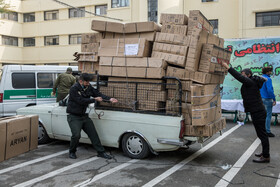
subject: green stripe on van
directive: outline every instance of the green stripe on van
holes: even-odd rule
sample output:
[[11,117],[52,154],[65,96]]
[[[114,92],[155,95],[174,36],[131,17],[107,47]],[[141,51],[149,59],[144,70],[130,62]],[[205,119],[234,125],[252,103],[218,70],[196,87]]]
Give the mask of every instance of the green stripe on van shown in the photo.
[[56,98],[52,96],[51,95],[52,89],[37,89],[37,98],[36,95],[36,89],[27,89],[23,90],[5,90],[4,93],[4,100],[12,100],[10,99],[17,100],[26,99],[30,99],[51,98]]

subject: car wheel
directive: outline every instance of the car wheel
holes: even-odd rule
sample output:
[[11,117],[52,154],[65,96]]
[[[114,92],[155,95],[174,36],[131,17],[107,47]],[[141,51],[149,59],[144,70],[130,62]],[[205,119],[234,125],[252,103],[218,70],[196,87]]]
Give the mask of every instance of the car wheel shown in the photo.
[[38,144],[44,144],[50,142],[51,139],[49,137],[43,125],[39,122],[38,129]]
[[140,159],[144,158],[148,156],[150,152],[147,142],[140,136],[138,134],[132,133],[128,133],[126,134],[125,134],[122,140],[122,148],[124,153],[129,157],[135,159]]

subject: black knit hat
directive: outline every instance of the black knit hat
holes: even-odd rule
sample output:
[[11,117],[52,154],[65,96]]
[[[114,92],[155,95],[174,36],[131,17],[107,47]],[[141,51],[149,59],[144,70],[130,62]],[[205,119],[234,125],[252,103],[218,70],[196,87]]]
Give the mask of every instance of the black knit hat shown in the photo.
[[93,77],[89,74],[87,73],[82,73],[80,77],[81,80],[86,81],[91,81]]
[[242,70],[241,73],[244,72],[248,77],[249,75],[252,76],[253,75],[252,71],[248,68],[246,68]]

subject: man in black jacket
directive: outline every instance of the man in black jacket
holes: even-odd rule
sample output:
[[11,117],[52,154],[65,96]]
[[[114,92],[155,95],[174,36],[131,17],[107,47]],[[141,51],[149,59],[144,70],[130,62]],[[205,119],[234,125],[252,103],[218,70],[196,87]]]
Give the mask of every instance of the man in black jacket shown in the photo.
[[250,69],[243,69],[240,73],[236,71],[236,70],[232,68],[226,63],[222,63],[222,66],[226,68],[231,75],[240,82],[242,83],[241,92],[242,97],[243,99],[243,103],[245,110],[245,112],[250,112],[255,129],[258,137],[261,141],[262,147],[262,153],[256,154],[255,155],[259,159],[254,159],[253,162],[262,163],[266,163],[270,162],[269,145],[269,141],[265,126],[266,116],[266,111],[262,101],[259,88],[260,89],[265,81],[267,81],[263,78],[258,76],[252,76],[252,73]]
[[98,153],[97,156],[108,159],[112,158],[110,155],[106,154],[103,146],[102,146],[95,128],[93,123],[86,112],[88,105],[96,101],[100,102],[104,100],[114,103],[119,102],[115,98],[111,98],[102,94],[97,90],[92,87],[89,82],[91,80],[91,76],[87,73],[83,73],[80,77],[78,82],[73,85],[70,90],[69,95],[69,99],[67,107],[67,114],[68,112],[67,120],[69,124],[72,134],[69,151],[69,158],[75,159],[77,158],[76,153],[76,149],[78,145],[81,134],[81,130],[83,129],[90,139],[94,147]]

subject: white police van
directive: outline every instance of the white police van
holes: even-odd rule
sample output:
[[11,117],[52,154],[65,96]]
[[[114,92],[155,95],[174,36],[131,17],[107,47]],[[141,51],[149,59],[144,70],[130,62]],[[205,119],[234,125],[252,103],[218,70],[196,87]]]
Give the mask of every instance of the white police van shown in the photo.
[[[53,86],[57,77],[61,73],[65,73],[68,66],[53,66],[49,65],[45,66],[19,65],[5,65],[1,70],[0,95],[0,117],[3,116],[15,115],[18,108],[35,105],[47,103],[52,103],[56,102],[55,96],[51,96]],[[70,66],[74,73],[78,73],[78,66]]]

